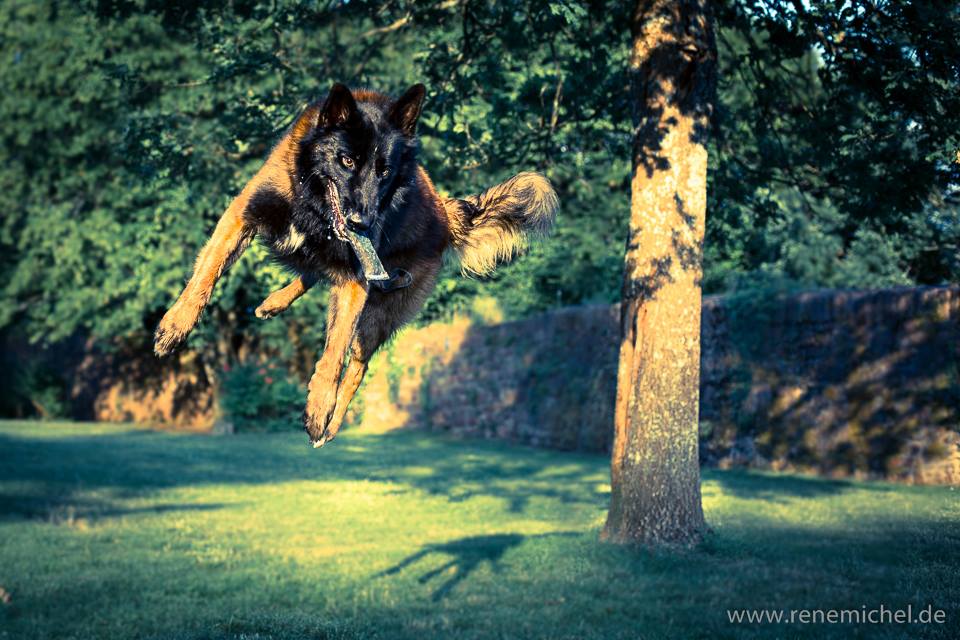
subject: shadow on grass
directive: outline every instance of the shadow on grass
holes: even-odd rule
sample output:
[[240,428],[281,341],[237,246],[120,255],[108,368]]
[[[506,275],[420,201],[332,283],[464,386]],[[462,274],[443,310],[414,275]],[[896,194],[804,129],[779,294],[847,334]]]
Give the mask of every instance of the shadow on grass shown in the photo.
[[0,483],[42,483],[49,492],[69,498],[71,488],[109,489],[116,498],[132,497],[153,490],[183,486],[232,483],[255,484],[302,480],[327,481],[376,481],[397,484],[409,491],[420,491],[459,503],[479,496],[503,499],[511,512],[522,513],[533,499],[551,499],[567,504],[596,504],[605,500],[606,468],[597,468],[597,456],[548,453],[497,443],[457,441],[453,439],[408,432],[367,435],[357,432],[345,434],[319,452],[310,448],[302,436],[290,434],[250,434],[231,437],[173,434],[140,430],[94,435],[44,436],[43,425],[23,438],[0,433]]
[[[458,503],[481,496],[503,500],[511,513],[525,513],[532,500],[552,500],[563,504],[598,505],[607,502],[608,466],[604,455],[547,452],[496,442],[459,440],[407,431],[368,435],[359,430],[351,430],[320,451],[312,450],[300,434],[251,434],[229,437],[134,430],[92,435],[45,433],[46,426],[38,425],[22,437],[0,432],[0,482],[40,484],[59,501],[69,501],[73,489],[108,489],[112,498],[129,498],[157,489],[227,483],[260,484],[299,480],[330,481],[376,481],[400,485],[399,491],[420,491]],[[705,471],[705,478],[717,481],[725,491],[737,497],[775,502],[794,497],[812,498],[844,492],[852,488],[887,491],[886,485],[769,474],[764,482],[756,482],[756,474],[734,471]],[[7,496],[7,505],[16,503],[17,496]]]
[[421,584],[426,584],[434,578],[451,571],[453,575],[440,585],[432,594],[432,600],[437,601],[449,594],[457,584],[464,580],[483,563],[488,563],[493,571],[500,572],[499,562],[507,550],[523,542],[525,536],[518,534],[498,534],[485,536],[475,536],[440,544],[427,545],[417,552],[409,556],[396,565],[381,573],[377,577],[387,577],[398,573],[410,566],[434,554],[450,556],[450,560],[443,564],[426,572],[416,580]]
[[[891,486],[878,483],[861,483],[840,479],[827,479],[810,476],[778,474],[774,472],[750,472],[740,469],[718,471],[705,468],[702,472],[703,479],[716,482],[724,493],[743,499],[760,500],[777,503],[783,503],[793,498],[805,498],[812,499],[837,494],[856,489],[883,492],[892,490]],[[709,490],[705,488],[704,493],[706,498]],[[765,481],[758,482],[759,477]]]
[[201,504],[189,503],[178,503],[158,504],[140,507],[122,506],[111,501],[77,497],[68,493],[59,496],[51,493],[13,495],[9,494],[0,494],[0,521],[22,519],[39,520],[55,524],[69,524],[79,521],[94,521],[131,515],[150,514],[160,514],[177,511],[209,511],[222,509],[228,506],[220,503]]
[[468,537],[444,543],[426,545],[415,553],[410,555],[392,567],[375,576],[381,578],[395,575],[408,568],[433,555],[449,556],[451,559],[419,576],[417,582],[424,585],[442,574],[453,574],[433,591],[431,597],[432,601],[438,601],[449,595],[452,590],[482,564],[487,563],[496,574],[501,572],[500,562],[507,551],[528,540],[549,537],[566,537],[582,535],[578,532],[557,532],[537,535],[501,534]]

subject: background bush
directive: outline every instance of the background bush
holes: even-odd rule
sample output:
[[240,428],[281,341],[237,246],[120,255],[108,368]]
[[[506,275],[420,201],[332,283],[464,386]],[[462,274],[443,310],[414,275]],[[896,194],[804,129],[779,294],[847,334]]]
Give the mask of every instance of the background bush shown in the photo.
[[221,387],[217,396],[220,405],[221,419],[232,425],[235,431],[260,431],[287,430],[298,421],[301,413],[305,388],[281,366],[274,362],[263,364],[245,363],[232,367],[226,366],[221,377]]
[[[1,332],[49,346],[80,335],[146,350],[156,323],[182,287],[194,257],[220,214],[306,102],[323,96],[334,80],[396,94],[418,80],[430,87],[421,127],[422,159],[442,192],[473,193],[524,169],[540,169],[552,179],[563,203],[555,235],[487,280],[464,279],[448,264],[420,319],[425,322],[469,309],[475,296],[494,298],[507,319],[562,305],[618,300],[629,202],[630,134],[625,3],[557,0],[377,2],[79,0],[75,2],[7,0],[0,7],[0,201]],[[715,4],[719,29],[720,80],[711,157],[704,288],[715,293],[773,280],[804,286],[878,286],[955,281],[959,273],[960,77],[954,43],[960,40],[960,10],[953,1],[871,2],[726,0]],[[223,280],[189,345],[212,372],[243,363],[254,354],[274,358],[303,376],[310,370],[307,356],[322,346],[325,293],[314,290],[275,322],[258,322],[251,309],[289,278],[256,247]]]

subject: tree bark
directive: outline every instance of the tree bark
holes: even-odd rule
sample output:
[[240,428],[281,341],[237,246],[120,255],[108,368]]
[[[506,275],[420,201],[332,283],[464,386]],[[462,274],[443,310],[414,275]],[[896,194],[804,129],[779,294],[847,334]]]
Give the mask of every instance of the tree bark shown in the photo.
[[631,215],[622,294],[620,351],[611,473],[612,496],[603,538],[614,542],[648,544],[695,544],[706,528],[701,504],[698,439],[702,250],[705,222],[707,175],[706,140],[715,92],[716,50],[708,0],[639,0],[632,17],[633,52],[630,64],[634,133]]

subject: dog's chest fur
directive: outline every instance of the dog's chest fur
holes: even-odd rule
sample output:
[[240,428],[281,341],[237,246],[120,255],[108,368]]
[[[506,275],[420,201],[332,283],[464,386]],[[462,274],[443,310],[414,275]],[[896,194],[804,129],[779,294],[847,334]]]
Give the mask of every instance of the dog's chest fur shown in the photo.
[[263,187],[254,194],[244,216],[256,225],[258,235],[278,262],[300,274],[348,276],[357,273],[358,263],[346,243],[335,236],[330,218],[323,210],[322,195],[306,191],[292,196],[293,203],[272,187]]

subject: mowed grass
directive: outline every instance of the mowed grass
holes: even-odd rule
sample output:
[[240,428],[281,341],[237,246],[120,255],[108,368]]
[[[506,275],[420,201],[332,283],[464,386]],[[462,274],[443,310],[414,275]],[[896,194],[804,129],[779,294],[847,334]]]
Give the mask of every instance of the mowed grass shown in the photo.
[[[960,495],[956,490],[825,480],[796,476],[707,470],[703,503],[713,532],[699,550],[649,552],[598,543],[609,494],[607,458],[400,432],[374,435],[353,429],[319,452],[309,448],[302,434],[215,436],[161,433],[128,426],[0,422],[0,584],[10,601],[0,605],[0,638],[473,638],[956,637],[960,615]],[[944,625],[733,625],[727,619],[728,608],[855,608],[887,606],[945,609]]]

